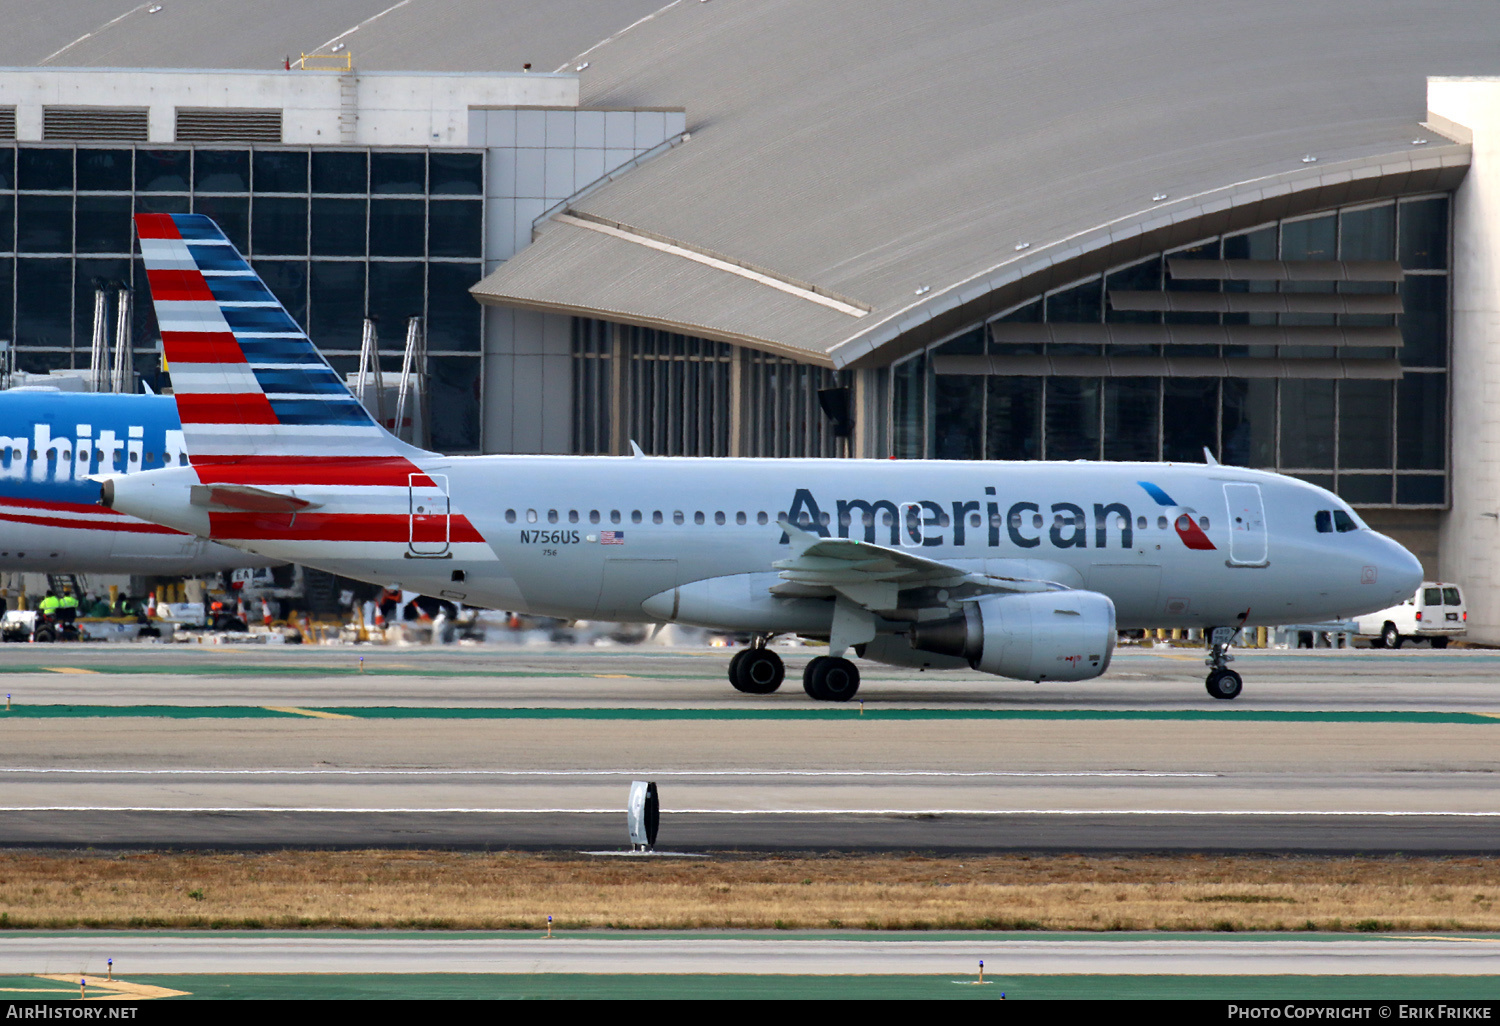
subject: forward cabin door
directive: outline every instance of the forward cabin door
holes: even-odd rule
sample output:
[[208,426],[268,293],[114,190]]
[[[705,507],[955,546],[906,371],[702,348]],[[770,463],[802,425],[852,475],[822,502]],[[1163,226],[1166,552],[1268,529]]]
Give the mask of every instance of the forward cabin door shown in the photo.
[[1256,484],[1226,483],[1224,489],[1228,511],[1230,538],[1230,552],[1228,562],[1231,566],[1248,567],[1264,567],[1269,565],[1268,538],[1261,488]]
[[447,475],[415,473],[409,475],[408,558],[445,558],[450,556],[450,507]]

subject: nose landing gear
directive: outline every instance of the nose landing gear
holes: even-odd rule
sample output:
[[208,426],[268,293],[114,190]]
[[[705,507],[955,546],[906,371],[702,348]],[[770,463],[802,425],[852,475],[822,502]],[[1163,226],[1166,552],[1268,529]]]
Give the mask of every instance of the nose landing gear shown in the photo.
[[729,681],[736,690],[751,694],[767,694],[775,692],[779,688],[785,677],[785,666],[779,655],[767,647],[770,636],[757,636],[748,648],[743,649],[732,658],[728,668]]
[[1210,642],[1210,655],[1204,661],[1210,669],[1205,681],[1206,690],[1213,698],[1221,700],[1233,700],[1241,693],[1243,681],[1240,675],[1226,666],[1235,658],[1228,653],[1229,646],[1240,628],[1214,628],[1209,632]]

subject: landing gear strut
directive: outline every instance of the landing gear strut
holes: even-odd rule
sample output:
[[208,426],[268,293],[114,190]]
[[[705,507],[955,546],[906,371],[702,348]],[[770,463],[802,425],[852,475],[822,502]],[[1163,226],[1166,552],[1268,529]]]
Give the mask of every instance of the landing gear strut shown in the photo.
[[1213,629],[1210,633],[1210,656],[1204,661],[1210,669],[1205,681],[1206,690],[1213,698],[1221,700],[1233,700],[1241,693],[1243,682],[1240,675],[1226,666],[1235,658],[1228,653],[1229,646],[1239,630]]
[[753,694],[768,694],[777,690],[785,678],[785,666],[778,654],[766,647],[771,636],[759,635],[753,639],[750,647],[743,649],[732,658],[728,668],[729,681],[737,691]]
[[815,700],[844,702],[852,699],[859,689],[860,677],[857,666],[843,657],[819,656],[810,661],[804,670],[803,681],[805,692]]

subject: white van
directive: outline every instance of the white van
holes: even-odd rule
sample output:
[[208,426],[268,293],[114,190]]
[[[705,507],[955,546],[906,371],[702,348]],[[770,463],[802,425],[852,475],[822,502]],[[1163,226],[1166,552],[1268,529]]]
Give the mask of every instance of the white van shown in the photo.
[[1399,648],[1406,639],[1429,639],[1432,648],[1445,648],[1450,638],[1463,636],[1466,632],[1467,612],[1460,587],[1455,583],[1426,581],[1419,587],[1413,597],[1395,606],[1357,618],[1359,636],[1372,638],[1372,648]]

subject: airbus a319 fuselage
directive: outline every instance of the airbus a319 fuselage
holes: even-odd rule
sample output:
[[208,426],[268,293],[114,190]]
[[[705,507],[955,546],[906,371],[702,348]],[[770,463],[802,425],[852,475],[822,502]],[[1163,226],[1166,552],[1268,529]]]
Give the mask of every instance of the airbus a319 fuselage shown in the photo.
[[[137,215],[192,466],[104,479],[103,501],[117,510],[262,555],[483,606],[568,617],[686,623],[752,635],[758,642],[730,666],[734,686],[750,692],[774,691],[784,670],[763,641],[785,632],[829,640],[829,655],[808,665],[803,685],[815,698],[848,699],[859,684],[849,651],[896,665],[967,666],[1023,680],[1084,680],[1105,672],[1119,627],[1237,627],[1323,620],[1379,609],[1412,592],[1423,574],[1406,549],[1362,524],[1346,504],[1322,488],[1281,475],[1209,464],[1047,463],[486,456],[443,457],[398,442],[371,420],[213,224],[198,215]],[[1214,648],[1207,690],[1232,699],[1241,687],[1220,641]]]

